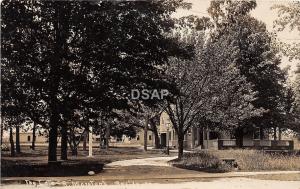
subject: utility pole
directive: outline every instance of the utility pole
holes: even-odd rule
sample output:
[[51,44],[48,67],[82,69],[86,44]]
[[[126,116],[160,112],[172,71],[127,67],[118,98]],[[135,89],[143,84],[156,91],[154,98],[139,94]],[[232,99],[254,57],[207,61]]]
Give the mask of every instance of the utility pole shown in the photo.
[[167,126],[167,137],[166,135],[167,141],[167,152],[166,152],[168,156],[169,154],[169,139],[170,141],[169,134],[169,127],[170,123],[168,123]]

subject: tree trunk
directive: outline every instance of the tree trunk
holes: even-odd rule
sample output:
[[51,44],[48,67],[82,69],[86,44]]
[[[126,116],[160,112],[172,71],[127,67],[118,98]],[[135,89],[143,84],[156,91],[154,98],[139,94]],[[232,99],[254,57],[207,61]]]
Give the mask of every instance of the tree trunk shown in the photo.
[[109,146],[110,132],[110,128],[109,124],[107,124],[106,129],[105,138],[106,146],[106,150],[109,150]]
[[10,130],[10,137],[9,135],[10,144],[11,148],[10,146],[11,156],[14,157],[15,155],[15,150],[13,136],[13,132],[11,127]]
[[144,151],[147,151],[147,145],[148,137],[147,139],[148,135],[148,130],[149,118],[147,117],[145,121],[144,130]]
[[207,134],[205,126],[203,126],[202,129],[202,137],[203,141],[202,139],[203,146],[203,150],[204,149],[208,148],[204,145],[207,145],[205,144],[205,140],[207,136],[206,134]]
[[3,143],[3,127],[4,127],[2,123],[1,125],[1,139],[0,143],[1,147]]
[[278,128],[274,127],[274,135],[273,133],[274,140],[277,140],[277,129]]
[[67,132],[67,128],[66,128],[67,126],[66,125],[62,125],[61,128],[61,160],[67,160],[68,147],[67,140],[68,142],[67,136],[68,138]]
[[50,74],[49,78],[50,80],[50,84],[49,88],[50,90],[49,94],[50,100],[50,106],[51,114],[49,122],[49,134],[48,157],[48,163],[57,161],[57,141],[58,131],[59,117],[60,119],[59,113],[59,109],[57,95],[59,90],[62,73],[61,72],[61,67],[64,62],[64,58],[67,46],[66,43],[67,37],[66,32],[68,28],[68,24],[65,19],[65,15],[64,11],[68,11],[66,10],[63,4],[55,4],[54,11],[55,11],[54,16],[55,16],[53,25],[53,29],[55,33],[54,51],[54,55],[52,59],[52,63],[50,65]]
[[73,140],[75,140],[75,136],[71,134],[69,138],[69,144],[71,151],[71,155],[73,156],[77,156],[77,150],[76,141]]
[[16,152],[17,154],[21,153],[20,142],[20,127],[18,124],[16,127]]
[[193,127],[191,129],[191,136],[192,140],[191,138],[192,142],[191,147],[193,150],[195,147],[195,137],[196,139],[195,134],[195,129],[197,128]]
[[153,120],[151,119],[150,118],[150,123],[152,131],[154,135],[155,143],[155,148],[158,149],[160,148],[160,141],[158,133],[157,128]]
[[33,125],[33,129],[32,133],[33,131],[32,136],[32,142],[31,149],[34,150],[35,150],[35,146],[36,136],[36,124],[34,121]]
[[243,146],[243,134],[244,136],[243,128],[242,127],[238,127],[235,132],[236,143],[237,147],[242,148]]
[[202,149],[201,140],[201,134],[200,136],[201,132],[201,131],[199,127],[198,126],[196,130],[197,134],[197,146],[200,146],[200,144]]
[[87,136],[88,132],[85,130],[84,129],[83,140],[83,151],[87,151],[87,147],[86,149],[87,145]]
[[71,148],[72,156],[77,156],[78,152],[77,153],[77,148],[73,148],[72,150]]
[[157,131],[155,134],[154,132],[155,143],[155,147],[156,149],[160,149],[161,148],[160,145],[160,139]]
[[183,132],[178,132],[178,159],[181,160],[183,156],[184,141],[184,136]]
[[101,131],[99,134],[99,150],[103,149],[102,148],[102,142]]
[[52,111],[52,116],[51,114],[50,120],[49,127],[50,125],[49,138],[48,155],[48,163],[50,162],[57,161],[57,145],[58,127],[58,118],[59,120],[58,114],[54,111]]
[[260,126],[260,140],[263,140],[264,138],[264,131],[262,126]]
[[210,136],[210,132],[208,127],[206,127],[206,138],[207,140],[206,141],[207,149],[209,149],[209,144]]
[[278,137],[280,141],[282,138],[282,130],[279,126],[278,131],[279,129]]

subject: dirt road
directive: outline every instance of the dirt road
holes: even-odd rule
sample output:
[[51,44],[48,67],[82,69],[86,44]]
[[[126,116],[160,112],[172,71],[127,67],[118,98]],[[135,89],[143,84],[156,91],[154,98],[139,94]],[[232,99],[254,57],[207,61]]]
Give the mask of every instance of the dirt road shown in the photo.
[[[270,176],[275,175],[287,175],[292,174],[296,177],[300,176],[300,171],[258,172],[241,172],[219,173],[207,173],[176,168],[169,165],[168,161],[177,157],[153,157],[149,158],[143,158],[117,161],[107,164],[101,173],[91,176],[71,177],[41,178],[37,177],[33,178],[25,178],[31,181],[21,184],[13,183],[0,186],[4,189],[10,189],[53,188],[57,188],[61,189],[66,188],[86,189],[84,188],[111,189],[142,189],[147,188],[151,189],[155,188],[189,189],[201,189],[205,188],[212,189],[234,189],[238,188],[249,189],[257,188],[272,189],[300,189],[300,178],[291,181],[287,180],[262,180],[264,175]],[[256,178],[248,178],[251,176],[256,176]]]

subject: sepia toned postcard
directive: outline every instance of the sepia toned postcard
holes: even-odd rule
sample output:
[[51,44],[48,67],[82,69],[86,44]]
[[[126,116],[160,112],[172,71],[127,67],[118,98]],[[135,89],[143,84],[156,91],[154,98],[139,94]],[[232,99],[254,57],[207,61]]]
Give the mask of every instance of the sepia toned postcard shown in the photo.
[[168,189],[300,189],[300,0],[1,0],[1,139],[1,189],[34,189],[38,188],[63,189]]

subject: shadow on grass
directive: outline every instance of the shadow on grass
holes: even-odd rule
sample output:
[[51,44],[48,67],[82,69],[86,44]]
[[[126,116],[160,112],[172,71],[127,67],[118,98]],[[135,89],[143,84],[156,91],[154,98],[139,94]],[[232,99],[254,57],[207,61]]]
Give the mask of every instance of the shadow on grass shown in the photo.
[[20,164],[13,164],[11,163],[1,164],[1,173],[2,177],[39,177],[58,176],[56,177],[65,176],[87,176],[89,171],[93,171],[97,173],[101,172],[103,169],[104,163],[102,163],[94,161],[64,161],[66,162],[61,162],[49,164],[45,163],[39,163],[27,162]]

